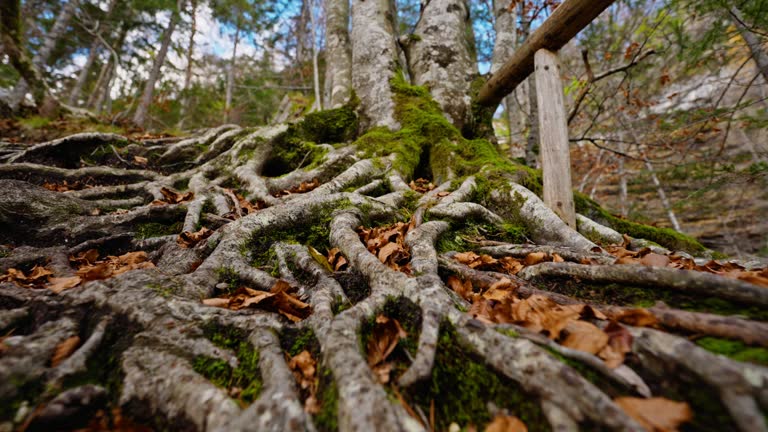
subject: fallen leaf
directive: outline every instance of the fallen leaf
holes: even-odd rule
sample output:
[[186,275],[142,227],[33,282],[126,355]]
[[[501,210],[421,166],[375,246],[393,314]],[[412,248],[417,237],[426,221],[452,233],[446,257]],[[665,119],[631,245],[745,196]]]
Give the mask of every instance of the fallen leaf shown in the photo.
[[76,335],[68,338],[57,345],[54,351],[53,355],[51,359],[51,367],[57,367],[61,362],[67,358],[74,352],[78,345],[80,341],[80,337]]
[[513,321],[533,331],[545,333],[550,339],[557,339],[563,329],[567,326],[569,321],[576,320],[580,313],[579,309],[559,305],[552,300],[542,295],[533,295],[526,299],[520,300],[512,305],[511,313]]
[[409,187],[413,190],[420,193],[424,193],[432,190],[436,187],[433,183],[428,180],[423,178],[418,178],[420,179],[413,180],[409,183]]
[[488,424],[484,430],[486,432],[527,432],[528,430],[525,424],[517,417],[501,414],[497,414],[492,421]]
[[602,358],[608,367],[613,368],[617,367],[623,363],[627,353],[632,352],[632,344],[633,338],[627,329],[617,323],[612,321],[606,327],[603,331],[609,336],[608,344],[598,353],[598,357]]
[[77,286],[83,280],[78,276],[74,276],[70,277],[63,277],[59,278],[53,277],[49,278],[46,287],[53,292],[57,294],[67,289]]
[[257,290],[246,287],[240,287],[235,292],[216,298],[209,298],[202,301],[205,305],[225,308],[233,310],[238,310],[246,308],[254,308],[279,313],[294,322],[298,322],[308,317],[311,313],[311,306],[297,298],[296,293],[296,289],[292,287],[286,282],[282,280],[278,280],[269,292]]
[[547,254],[543,252],[532,252],[527,255],[524,260],[524,265],[529,266],[534,265],[542,262],[546,260]]
[[672,432],[677,431],[679,426],[684,423],[691,421],[693,417],[693,413],[689,406],[686,402],[679,402],[660,397],[655,397],[646,399],[642,398],[628,397],[618,397],[613,401],[622,408],[628,415],[634,419],[650,432]]
[[148,161],[148,159],[144,157],[138,156],[134,156],[133,158],[135,163],[143,166],[147,165]]
[[162,187],[160,191],[163,196],[163,199],[154,201],[150,204],[154,205],[177,204],[184,202],[191,201],[194,197],[194,193],[190,191],[191,192],[183,193],[177,192],[171,189],[166,187]]
[[470,280],[466,280],[462,282],[458,277],[452,275],[448,277],[446,284],[452,290],[465,300],[470,301],[473,290],[472,284]]
[[659,254],[653,253],[649,253],[641,258],[640,264],[647,266],[658,267],[666,267],[670,262],[669,257]]
[[567,334],[565,338],[560,344],[566,347],[594,354],[599,352],[608,344],[609,336],[595,325],[586,321],[576,320],[568,323],[564,329]]
[[651,312],[644,308],[633,308],[635,309],[624,310],[619,314],[612,316],[612,319],[633,326],[638,326],[642,327],[653,326],[657,324],[658,320]]
[[180,247],[185,248],[189,248],[194,246],[203,240],[209,237],[213,234],[213,231],[203,226],[201,229],[195,232],[184,231],[179,235],[177,239],[177,243]]
[[366,348],[368,365],[374,370],[380,383],[384,383],[388,382],[391,366],[382,366],[382,364],[397,346],[399,340],[407,337],[407,334],[400,324],[398,320],[381,315],[378,315],[375,320],[375,324]]

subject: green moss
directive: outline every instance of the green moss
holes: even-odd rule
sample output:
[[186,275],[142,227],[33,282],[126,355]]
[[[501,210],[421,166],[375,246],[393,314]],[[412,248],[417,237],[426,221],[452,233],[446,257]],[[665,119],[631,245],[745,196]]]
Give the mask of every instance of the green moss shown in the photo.
[[318,385],[318,390],[317,394],[321,409],[319,413],[314,416],[314,424],[319,432],[332,432],[338,430],[338,400],[339,394],[336,382],[329,368],[321,367],[319,373],[320,379]]
[[[438,181],[448,178],[448,167],[459,177],[478,174],[482,169],[484,177],[505,176],[507,181],[513,180],[539,191],[541,182],[536,171],[515,163],[501,155],[493,144],[484,139],[466,139],[443,115],[438,104],[433,100],[426,88],[408,84],[401,75],[397,74],[391,82],[394,97],[396,118],[402,126],[396,133],[385,128],[373,128],[355,142],[358,147],[367,157],[378,156],[395,155],[393,168],[407,177],[414,176],[423,158],[428,162],[429,174]],[[481,136],[476,131],[466,136]],[[477,124],[472,124],[471,128],[476,129]]]
[[705,349],[714,353],[726,356],[738,361],[753,363],[765,366],[768,366],[768,349],[760,347],[752,347],[747,345],[740,341],[724,339],[712,337],[703,337],[696,340],[696,344]]
[[295,329],[289,329],[287,327],[281,336],[281,342],[285,351],[291,356],[295,356],[305,350],[309,351],[316,359],[320,354],[320,346],[311,328]]
[[235,291],[238,287],[240,283],[240,278],[238,273],[231,267],[224,266],[216,269],[216,274],[219,281],[228,284],[226,289],[227,293],[231,293]]
[[551,291],[576,297],[583,300],[600,304],[611,304],[641,307],[650,307],[660,300],[671,307],[684,310],[717,314],[722,315],[740,315],[752,320],[768,321],[768,311],[764,308],[750,304],[742,304],[708,296],[704,296],[693,293],[689,294],[655,287],[647,287],[629,286],[618,284],[605,284],[577,282],[571,279],[554,279],[546,281],[542,288]]
[[41,116],[30,116],[32,117],[18,119],[18,123],[25,128],[30,129],[37,129],[44,128],[50,125],[52,120],[49,118]]
[[213,325],[204,326],[204,334],[214,345],[234,351],[238,361],[238,366],[234,369],[225,361],[204,356],[198,356],[193,362],[193,369],[219,387],[230,390],[236,388],[240,390],[236,397],[240,404],[244,406],[253,402],[258,396],[262,388],[262,384],[259,367],[259,354],[248,341],[245,332],[240,330],[223,328]]
[[182,179],[176,180],[173,184],[173,188],[176,190],[180,191],[184,191],[188,189],[188,187],[190,179],[188,178],[184,178]]
[[267,266],[274,256],[272,245],[277,242],[295,243],[312,246],[319,251],[330,249],[329,239],[330,233],[330,222],[334,211],[338,209],[353,206],[349,200],[341,200],[331,204],[314,206],[309,213],[311,219],[304,224],[293,224],[286,226],[270,226],[269,230],[264,231],[258,230],[253,233],[249,239],[245,241],[241,249],[244,254],[249,254],[255,266]]
[[481,240],[493,240],[516,244],[524,243],[529,236],[527,228],[523,226],[507,223],[497,226],[483,221],[471,220],[466,220],[459,224],[453,224],[451,229],[440,236],[436,246],[437,250],[440,254],[451,251],[463,252],[473,250],[477,247],[476,243]]
[[358,125],[353,106],[349,105],[344,107],[307,114],[302,121],[289,126],[287,130],[275,138],[272,153],[268,162],[265,167],[265,175],[272,176],[283,175],[300,167],[310,169],[322,164],[329,149],[317,145],[316,143],[338,143],[347,142],[354,139]]
[[146,286],[151,289],[157,293],[164,298],[168,298],[176,292],[176,287],[170,285],[166,285],[157,283],[151,283]]
[[473,424],[481,430],[491,419],[486,403],[491,401],[501,408],[507,408],[511,414],[520,418],[527,426],[529,431],[550,430],[536,397],[522,391],[517,384],[493,372],[489,366],[466,352],[457,343],[458,336],[454,328],[447,322],[442,325],[431,379],[427,382],[420,383],[403,390],[407,398],[420,406],[425,412],[429,412],[430,403],[434,401],[437,430],[446,430],[453,421],[463,427]]
[[183,221],[179,221],[172,224],[165,224],[154,222],[150,222],[137,225],[135,229],[135,235],[136,239],[141,240],[154,237],[158,237],[168,235],[179,234],[183,227]]
[[659,228],[641,224],[617,217],[611,214],[585,195],[575,191],[574,198],[576,211],[599,223],[606,225],[621,233],[636,238],[646,239],[673,250],[682,250],[695,255],[700,255],[707,251],[703,245],[693,238],[669,228]]

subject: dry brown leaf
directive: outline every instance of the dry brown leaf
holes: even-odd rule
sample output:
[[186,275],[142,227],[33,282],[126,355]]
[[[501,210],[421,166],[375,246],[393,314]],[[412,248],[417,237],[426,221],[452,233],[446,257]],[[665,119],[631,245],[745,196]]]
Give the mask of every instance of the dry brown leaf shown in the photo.
[[254,308],[279,313],[295,323],[308,317],[311,313],[311,306],[298,299],[295,293],[295,289],[286,282],[282,280],[278,280],[269,292],[257,290],[246,287],[240,287],[233,293],[216,298],[203,299],[203,304],[210,306],[226,308],[233,310],[238,310],[246,308]]
[[311,181],[306,181],[296,186],[289,189],[278,191],[272,195],[276,197],[280,197],[297,193],[305,193],[311,191],[320,186],[320,181],[316,178]]
[[81,252],[76,255],[69,257],[70,263],[80,266],[88,264],[93,264],[98,260],[99,254],[98,250],[94,249],[91,249]]
[[608,367],[615,368],[623,363],[627,353],[632,352],[632,344],[633,338],[627,329],[617,323],[612,321],[606,327],[604,331],[609,337],[608,344],[598,353],[598,357],[602,358]]
[[213,234],[213,231],[203,226],[201,229],[195,232],[191,232],[185,231],[180,234],[177,239],[177,243],[180,247],[185,248],[189,248],[194,246],[203,240],[209,237]]
[[484,430],[486,432],[527,432],[528,430],[525,424],[517,417],[501,414],[497,414],[492,421],[488,424]]
[[57,345],[54,351],[53,355],[51,359],[51,367],[57,367],[61,362],[67,358],[74,352],[78,345],[80,341],[80,337],[76,335],[68,338]]
[[59,278],[53,277],[49,278],[46,287],[53,292],[58,294],[67,289],[72,288],[78,285],[83,280],[78,276],[73,276],[71,277],[63,277]]
[[162,187],[160,191],[163,196],[163,200],[156,200],[151,203],[153,205],[178,204],[184,202],[191,201],[194,197],[194,193],[190,191],[191,192],[183,193],[177,192],[169,188]]
[[533,331],[545,333],[552,339],[557,339],[563,329],[567,326],[568,322],[577,319],[580,314],[580,309],[559,305],[552,300],[542,295],[532,295],[531,297],[519,301],[513,304],[511,310],[512,320]]
[[684,423],[691,421],[693,417],[693,413],[689,406],[686,402],[679,402],[660,397],[655,397],[646,399],[631,397],[618,397],[613,401],[622,408],[628,415],[634,419],[650,432],[672,432],[677,431],[679,426]]
[[472,284],[470,280],[466,280],[462,282],[458,277],[452,275],[448,277],[447,282],[447,286],[450,288],[465,300],[470,301],[473,292],[473,288]]
[[524,260],[524,264],[527,266],[535,265],[545,261],[547,257],[547,254],[543,252],[532,252],[527,255]]
[[329,263],[332,267],[334,271],[341,271],[346,267],[348,263],[347,259],[343,256],[338,248],[333,248],[328,251],[327,259]]
[[367,361],[369,366],[373,367],[385,361],[397,345],[399,340],[407,337],[407,334],[400,324],[398,320],[387,317],[383,315],[378,315],[375,321],[375,325],[367,345]]
[[145,157],[139,156],[134,156],[133,159],[136,164],[144,166],[147,165],[148,161],[149,160]]
[[409,183],[409,187],[413,190],[420,193],[424,193],[432,190],[436,187],[433,183],[428,180],[423,178],[418,178],[420,179],[413,180]]
[[559,262],[563,262],[565,261],[561,256],[556,253],[553,253],[551,257],[552,258],[552,262],[559,263]]
[[564,330],[568,334],[560,344],[566,347],[594,354],[599,352],[608,344],[609,336],[595,325],[586,321],[576,320],[568,323]]
[[113,269],[109,262],[101,262],[94,265],[89,265],[81,267],[77,272],[77,275],[84,281],[88,281],[105,279],[111,277],[113,274]]
[[629,325],[642,327],[653,326],[659,323],[657,319],[651,312],[644,308],[635,308],[633,309],[625,310],[618,314],[612,317],[615,320]]
[[669,257],[659,254],[653,253],[649,253],[642,257],[639,263],[646,266],[661,267],[665,267],[671,262]]

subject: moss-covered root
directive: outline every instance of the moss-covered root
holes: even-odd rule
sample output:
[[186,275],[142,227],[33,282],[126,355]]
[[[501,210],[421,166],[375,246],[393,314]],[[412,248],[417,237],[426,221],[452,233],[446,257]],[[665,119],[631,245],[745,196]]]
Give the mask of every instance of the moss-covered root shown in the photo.
[[239,416],[224,428],[214,430],[312,430],[312,423],[308,415],[304,410],[303,405],[296,390],[294,378],[285,361],[285,357],[279,341],[273,330],[264,328],[255,330],[249,337],[250,342],[259,350],[259,365],[263,382],[263,388],[258,399]]
[[702,272],[661,267],[654,267],[630,265],[587,265],[565,262],[560,263],[542,263],[538,265],[526,267],[518,276],[529,280],[538,277],[578,278],[587,281],[605,283],[619,283],[631,286],[643,286],[655,289],[666,289],[705,296],[713,296],[742,303],[768,307],[768,290],[741,280],[728,278],[713,274]]
[[567,225],[532,192],[523,186],[512,183],[508,191],[497,190],[491,193],[491,197],[496,207],[508,209],[508,217],[525,225],[536,243],[570,247],[582,250],[589,250],[597,246]]
[[560,362],[530,341],[522,338],[509,338],[490,328],[477,329],[467,323],[465,317],[458,320],[457,331],[461,342],[471,347],[495,369],[523,386],[525,390],[542,398],[551,408],[544,411],[551,425],[568,424],[575,426],[579,422],[587,419],[597,424],[602,424],[614,430],[639,431],[645,430],[632,419],[603,392],[563,363]]
[[[648,240],[671,250],[678,250],[687,252],[697,256],[704,255],[708,252],[706,248],[693,238],[669,228],[658,228],[634,222],[614,216],[586,196],[580,193],[575,193],[574,199],[577,212],[597,223],[611,228],[619,233],[628,235],[633,238]],[[605,237],[596,232],[598,238]],[[615,240],[615,235],[611,235],[612,240]],[[589,226],[584,227],[589,231]]]
[[756,400],[762,401],[764,405],[768,399],[768,372],[765,368],[744,364],[736,364],[723,357],[712,354],[684,339],[647,328],[629,328],[634,338],[634,350],[649,362],[646,368],[651,369],[655,366],[663,375],[673,369],[669,362],[679,367],[692,377],[694,382],[700,381],[718,391],[721,401],[740,430],[762,432],[768,431],[768,426]]

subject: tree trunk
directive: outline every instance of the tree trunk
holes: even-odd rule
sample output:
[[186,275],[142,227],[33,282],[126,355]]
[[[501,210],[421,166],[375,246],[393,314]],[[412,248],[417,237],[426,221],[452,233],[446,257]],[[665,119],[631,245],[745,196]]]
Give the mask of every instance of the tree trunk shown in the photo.
[[474,47],[472,32],[469,19],[469,10],[467,2],[463,0],[429,0],[422,3],[423,8],[421,17],[416,26],[413,36],[403,38],[401,42],[405,48],[406,56],[411,77],[414,84],[427,87],[444,112],[456,127],[461,130],[471,119],[471,101],[469,89],[478,72],[476,60],[473,55]]
[[399,128],[399,123],[395,120],[393,95],[390,84],[398,69],[398,53],[395,38],[395,6],[393,0],[355,0],[352,5],[352,62],[355,66],[352,70],[352,85],[361,102],[360,113],[360,123],[363,130],[377,126],[383,126],[394,129]]
[[179,129],[183,129],[186,116],[189,110],[190,98],[188,94],[191,83],[192,77],[194,46],[195,46],[194,39],[196,34],[197,28],[196,11],[197,13],[197,0],[191,0],[190,5],[191,9],[190,13],[191,19],[191,26],[186,61],[187,59],[184,84],[181,92],[182,97],[179,120],[177,126]]
[[240,26],[238,21],[235,31],[234,43],[232,57],[229,66],[227,76],[227,81],[225,103],[225,111],[224,122],[227,123],[231,121],[231,115],[233,90],[235,76],[235,72],[237,51],[240,33]]
[[[98,428],[234,431],[412,431],[498,428],[573,431],[579,428],[639,432],[651,414],[635,421],[621,406],[643,402],[670,406],[662,397],[675,397],[671,417],[694,418],[682,428],[766,432],[763,414],[768,378],[765,368],[706,351],[706,339],[759,350],[768,345],[768,290],[751,282],[701,271],[614,263],[617,258],[565,224],[530,189],[541,189],[537,174],[502,157],[488,140],[464,138],[425,89],[395,75],[397,60],[390,1],[356,0],[352,7],[353,79],[365,125],[357,135],[357,119],[350,107],[308,114],[302,122],[251,129],[226,124],[172,143],[138,142],[112,134],[79,134],[9,154],[0,168],[0,421],[2,431]],[[579,226],[587,235],[648,253],[642,240],[622,237],[640,232],[653,240],[705,256],[708,252],[688,237],[613,219],[620,232],[581,216]],[[411,178],[439,171],[444,178],[434,190]],[[452,19],[457,9],[426,6],[425,11]],[[73,189],[61,194],[38,186],[44,184]],[[609,213],[585,200],[595,213],[610,221]],[[644,309],[635,305],[659,300],[665,304]],[[650,243],[656,254],[672,253]],[[716,307],[696,299],[717,299]],[[86,157],[97,166],[81,166]]]
[[133,123],[140,127],[144,127],[146,123],[149,108],[153,99],[154,87],[160,76],[160,71],[164,63],[167,52],[171,42],[171,38],[180,17],[181,4],[180,0],[178,6],[172,11],[169,23],[162,35],[160,49],[156,56],[139,103],[133,118]]
[[[68,99],[68,104],[72,106],[77,106],[79,101],[80,95],[87,79],[92,66],[97,57],[101,42],[99,34],[105,31],[109,31],[109,26],[104,26],[102,22],[99,22],[94,30],[95,34],[90,48],[88,57],[78,76],[76,83],[72,90]],[[112,12],[118,0],[111,0],[108,4],[105,17],[110,18],[112,17]]]
[[326,86],[330,88],[330,99],[326,103],[328,108],[337,108],[348,102],[351,94],[352,76],[351,51],[349,36],[349,0],[326,0],[326,72],[325,76]]
[[129,27],[128,23],[124,21],[119,34],[115,43],[114,52],[109,56],[106,64],[102,68],[90,94],[86,106],[95,109],[100,110],[111,91],[111,86],[112,80],[116,73],[116,69],[119,65],[118,61],[126,37],[128,33]]
[[319,74],[317,40],[317,25],[314,6],[314,1],[310,1],[309,6],[309,10],[312,44],[311,42],[312,62],[314,97],[313,110],[322,110],[322,97],[319,76]]
[[768,83],[768,52],[765,50],[763,42],[757,34],[755,34],[749,27],[748,28],[743,20],[743,15],[737,7],[731,7],[729,10],[734,24],[750,50],[751,55],[756,64],[757,68],[762,75],[766,83]]
[[[44,37],[43,44],[32,60],[33,65],[42,74],[57,43],[66,30],[77,6],[77,0],[68,0],[62,7],[52,28]],[[26,96],[30,88],[30,84],[24,79],[25,75],[22,75],[22,77],[16,85],[12,93],[11,100],[12,106],[15,110]],[[44,90],[32,88],[33,94],[42,92]],[[39,87],[39,84],[34,85]]]
[[[497,0],[493,2],[494,28],[496,35],[490,70],[491,74],[495,73],[512,54],[518,45],[517,6],[513,4],[511,0]],[[519,148],[516,134],[515,134],[522,111],[516,101],[516,93],[512,93],[503,99],[506,118],[509,125],[509,157],[517,157],[524,156],[525,152],[524,148]]]

